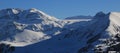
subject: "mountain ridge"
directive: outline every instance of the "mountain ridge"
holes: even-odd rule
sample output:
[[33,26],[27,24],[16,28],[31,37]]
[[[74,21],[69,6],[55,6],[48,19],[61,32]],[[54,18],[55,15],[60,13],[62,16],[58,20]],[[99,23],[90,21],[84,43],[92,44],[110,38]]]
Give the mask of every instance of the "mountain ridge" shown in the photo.
[[[50,16],[44,13],[43,12],[33,8],[31,9],[25,10],[21,10],[21,12],[19,12],[15,11],[14,13],[10,13],[8,9],[8,11],[2,10],[0,12],[0,32],[0,43],[10,44],[15,47],[15,50],[12,52],[15,53],[27,53],[25,52],[32,53],[40,53],[38,52],[45,53],[67,53],[65,52],[72,53],[79,53],[83,52],[88,53],[107,52],[109,51],[111,47],[110,45],[114,46],[119,45],[119,43],[120,41],[118,41],[119,37],[119,29],[120,25],[119,23],[120,17],[120,13],[116,12],[111,12],[106,14],[102,12],[98,12],[91,20],[74,21],[60,20]],[[115,41],[117,43],[110,43],[113,42]],[[11,52],[7,50],[5,50],[8,52]],[[102,50],[98,50],[102,48]],[[30,50],[33,49],[32,51]],[[116,37],[117,35],[117,39]],[[112,41],[111,40],[112,38]],[[110,42],[107,42],[108,41]]]

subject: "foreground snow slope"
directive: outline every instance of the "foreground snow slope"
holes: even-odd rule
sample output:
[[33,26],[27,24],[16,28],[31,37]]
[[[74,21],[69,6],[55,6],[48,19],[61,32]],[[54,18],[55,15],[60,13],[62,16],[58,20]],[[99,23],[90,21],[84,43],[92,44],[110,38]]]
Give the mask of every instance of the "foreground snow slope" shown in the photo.
[[[8,46],[1,44],[4,45],[2,48],[11,48],[13,49],[7,50],[9,49],[2,49],[8,52],[19,53],[92,53],[103,52],[107,52],[110,47],[111,49],[111,45],[114,46],[115,46],[120,43],[119,38],[119,31],[120,26],[119,22],[120,18],[120,13],[116,12],[113,12],[106,14],[102,12],[97,13],[92,19],[88,20],[71,20],[73,19],[67,20],[60,20],[46,14],[41,11],[40,11],[36,9],[32,8],[32,9],[25,10],[17,9],[4,9],[0,11],[0,43],[11,44],[13,47]],[[9,50],[13,50],[14,48],[15,47],[15,48],[14,52]],[[99,51],[99,49],[104,49],[101,51]],[[116,43],[111,43],[114,42]],[[116,37],[117,35],[117,39]],[[31,50],[32,48],[32,52]]]

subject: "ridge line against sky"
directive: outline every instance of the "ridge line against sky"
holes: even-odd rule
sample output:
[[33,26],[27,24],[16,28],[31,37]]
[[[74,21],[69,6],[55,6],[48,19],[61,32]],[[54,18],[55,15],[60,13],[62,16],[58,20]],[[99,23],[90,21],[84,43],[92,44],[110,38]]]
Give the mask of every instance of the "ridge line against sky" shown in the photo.
[[52,16],[54,16],[61,19],[72,16],[83,15],[92,15],[92,16],[96,14],[97,12],[102,11],[106,13],[111,12],[116,12],[114,11],[119,12],[120,12],[120,5],[119,7],[120,3],[120,0],[115,1],[117,0],[1,0],[0,3],[0,9],[11,8],[19,8],[23,9],[36,8]]

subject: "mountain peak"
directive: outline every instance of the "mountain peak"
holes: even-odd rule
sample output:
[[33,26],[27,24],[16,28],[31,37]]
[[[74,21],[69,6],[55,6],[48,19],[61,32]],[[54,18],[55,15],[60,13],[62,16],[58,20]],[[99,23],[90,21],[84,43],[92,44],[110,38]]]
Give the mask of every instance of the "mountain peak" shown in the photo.
[[35,8],[31,8],[31,9],[24,10],[17,8],[6,8],[8,9],[4,9],[0,10],[0,18],[3,19],[20,19],[24,20],[28,19],[26,20],[31,19],[29,20],[33,19],[32,20],[34,19],[39,20],[37,19],[42,20],[57,20],[57,19],[39,10]]
[[33,12],[41,12],[41,11],[35,8],[31,8],[29,9],[28,10],[28,11]]
[[106,15],[105,13],[101,11],[102,12],[98,12],[95,16],[96,17],[102,17]]
[[15,14],[19,13],[19,12],[24,10],[17,8],[8,8],[0,10],[0,12],[6,12],[4,13],[9,12],[10,12],[10,11],[14,13]]
[[30,10],[38,10],[35,8],[30,8]]

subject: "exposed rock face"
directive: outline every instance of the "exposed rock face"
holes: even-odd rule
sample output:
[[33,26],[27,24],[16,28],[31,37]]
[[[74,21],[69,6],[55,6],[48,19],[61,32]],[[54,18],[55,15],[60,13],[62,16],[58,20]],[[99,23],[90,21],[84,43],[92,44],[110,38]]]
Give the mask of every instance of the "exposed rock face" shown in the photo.
[[0,46],[0,53],[13,53],[11,52],[15,51],[15,47],[12,46],[8,44],[1,43]]

